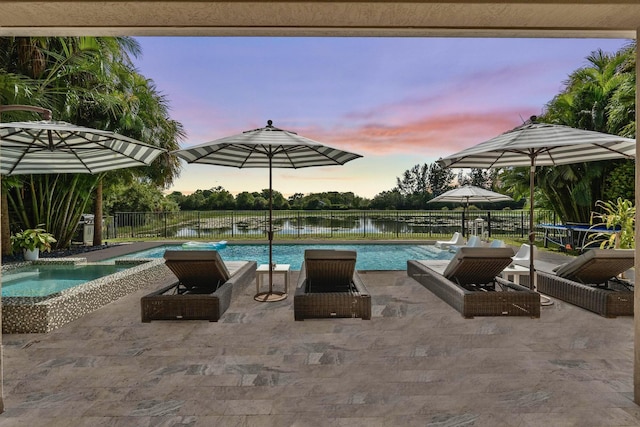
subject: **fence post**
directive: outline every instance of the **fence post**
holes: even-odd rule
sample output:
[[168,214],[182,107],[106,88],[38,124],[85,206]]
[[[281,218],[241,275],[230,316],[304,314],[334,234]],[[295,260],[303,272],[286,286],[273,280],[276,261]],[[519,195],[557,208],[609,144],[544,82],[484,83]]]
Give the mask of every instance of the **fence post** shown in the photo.
[[520,225],[521,233],[521,238],[524,238],[524,211],[521,211],[521,227]]
[[396,211],[396,238],[400,237],[399,236],[399,213],[400,212]]
[[491,226],[491,212],[489,211],[487,211],[487,218],[488,236],[489,238],[492,237]]
[[330,237],[333,238],[333,223],[334,215],[332,211],[330,213],[330,223],[329,221],[330,229]]
[[167,212],[163,212],[164,218],[164,238],[168,238],[168,234],[167,219]]
[[362,211],[362,215],[363,233],[363,237],[366,237],[366,212],[364,211]]
[[466,221],[465,215],[465,211],[464,208],[461,215],[462,221],[462,233],[463,237],[467,237],[466,234],[466,229],[465,225]]

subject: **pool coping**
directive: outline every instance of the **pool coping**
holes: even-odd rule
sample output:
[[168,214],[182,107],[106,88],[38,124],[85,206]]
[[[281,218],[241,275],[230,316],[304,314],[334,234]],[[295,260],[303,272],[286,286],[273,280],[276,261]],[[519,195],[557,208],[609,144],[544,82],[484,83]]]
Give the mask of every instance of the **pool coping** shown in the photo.
[[[107,304],[133,292],[157,282],[167,275],[168,270],[163,259],[155,259],[143,258],[139,259],[124,258],[113,261],[119,265],[131,265],[131,268],[99,278],[45,297],[2,297],[2,333],[46,333],[102,307]],[[42,258],[36,261],[16,263],[2,267],[3,273],[26,265],[44,265],[48,264],[63,265],[79,265],[88,263],[86,258],[72,257],[74,258]]]
[[[359,240],[327,240],[319,239],[317,240],[279,240],[273,242],[273,246],[286,245],[296,246],[315,245],[329,246],[352,245],[375,246],[413,246],[417,245],[424,246],[434,246],[436,240],[377,240],[373,241]],[[186,242],[178,240],[159,240],[151,242],[145,242],[144,247],[139,246],[135,247],[134,244],[126,243],[120,248],[117,256],[112,254],[108,257],[96,257],[96,259],[109,260],[120,258],[125,258],[130,255],[164,246],[180,246]],[[268,245],[268,242],[261,240],[228,240],[226,246],[239,246]],[[405,271],[407,267],[404,260],[400,268],[361,268],[357,268],[358,272],[373,271],[380,272]],[[300,271],[299,265],[297,268],[292,267],[290,271]],[[206,243],[201,240],[197,242]]]

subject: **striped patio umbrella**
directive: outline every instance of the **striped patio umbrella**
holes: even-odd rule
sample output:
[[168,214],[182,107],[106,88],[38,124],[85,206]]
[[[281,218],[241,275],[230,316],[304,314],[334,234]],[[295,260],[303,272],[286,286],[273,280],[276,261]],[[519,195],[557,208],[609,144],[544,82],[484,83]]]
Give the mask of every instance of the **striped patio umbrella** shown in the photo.
[[439,160],[439,164],[444,167],[467,168],[502,168],[524,166],[530,166],[530,209],[529,240],[531,245],[530,268],[530,288],[534,287],[533,245],[535,240],[533,202],[535,169],[537,165],[548,166],[614,159],[635,159],[635,140],[614,135],[553,124],[535,123],[536,117],[534,116],[524,124],[489,140],[446,157]]
[[87,173],[94,174],[115,169],[149,165],[157,156],[166,151],[162,149],[113,132],[76,126],[69,123],[45,120],[45,121],[0,123],[0,175],[64,173]]
[[[464,185],[464,186],[450,190],[428,201],[427,203],[443,202],[458,203],[463,204],[466,213],[468,213],[470,203],[494,203],[504,201],[510,201],[514,199],[506,195],[475,186],[469,185]],[[463,226],[463,232],[466,227]]]
[[300,136],[293,132],[274,127],[270,119],[266,127],[248,131],[209,142],[185,149],[174,151],[176,155],[190,163],[196,163],[243,168],[269,168],[269,219],[267,232],[269,244],[269,292],[256,294],[255,299],[259,301],[277,301],[286,298],[286,294],[273,291],[272,265],[272,243],[273,239],[272,218],[273,203],[272,190],[272,168],[298,168],[342,165],[349,161],[356,159],[363,156],[327,146],[313,140]]
[[466,185],[461,187],[450,190],[428,201],[427,203],[438,202],[464,203],[468,206],[470,202],[479,203],[491,203],[503,201],[510,201],[514,199],[506,195],[475,186],[470,185]]

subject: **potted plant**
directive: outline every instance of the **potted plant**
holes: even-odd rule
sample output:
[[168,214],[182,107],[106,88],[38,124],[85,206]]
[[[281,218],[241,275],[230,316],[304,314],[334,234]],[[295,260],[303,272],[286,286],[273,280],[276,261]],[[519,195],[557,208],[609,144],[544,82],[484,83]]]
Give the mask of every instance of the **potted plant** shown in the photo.
[[34,228],[19,232],[11,236],[12,249],[24,251],[23,252],[25,260],[30,261],[37,260],[39,256],[40,251],[51,251],[51,244],[57,241],[53,236],[44,229],[40,228]]

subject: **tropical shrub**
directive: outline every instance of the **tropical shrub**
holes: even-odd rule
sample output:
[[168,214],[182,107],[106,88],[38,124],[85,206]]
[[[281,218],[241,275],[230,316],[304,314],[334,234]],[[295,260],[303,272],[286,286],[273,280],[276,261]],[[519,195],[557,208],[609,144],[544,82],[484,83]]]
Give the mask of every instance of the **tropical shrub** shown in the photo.
[[[597,221],[608,228],[617,230],[612,234],[598,233],[603,240],[599,247],[603,248],[630,249],[635,247],[635,219],[636,209],[633,203],[629,200],[618,197],[616,201],[604,201],[598,200],[595,206],[603,211],[594,215],[594,219]],[[592,221],[592,225],[597,225],[598,222],[594,224]]]

